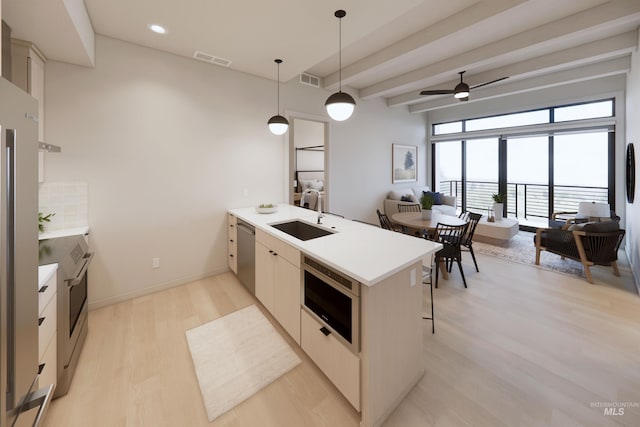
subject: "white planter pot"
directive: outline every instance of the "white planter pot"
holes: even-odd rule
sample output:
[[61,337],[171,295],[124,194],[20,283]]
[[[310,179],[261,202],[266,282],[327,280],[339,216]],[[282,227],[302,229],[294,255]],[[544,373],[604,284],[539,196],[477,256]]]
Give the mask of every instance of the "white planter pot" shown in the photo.
[[503,208],[504,204],[502,203],[494,203],[493,205],[493,209],[495,217],[495,219],[499,221],[500,220],[503,218]]
[[427,210],[423,209],[421,210],[422,214],[422,219],[425,220],[430,220],[432,217],[432,210]]

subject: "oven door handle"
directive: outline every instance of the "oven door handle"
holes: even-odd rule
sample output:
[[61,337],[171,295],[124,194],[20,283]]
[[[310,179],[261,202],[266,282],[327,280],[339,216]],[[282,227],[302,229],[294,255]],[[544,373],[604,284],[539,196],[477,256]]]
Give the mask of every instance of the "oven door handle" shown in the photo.
[[94,255],[93,251],[89,253],[85,254],[84,258],[85,260],[84,264],[82,268],[76,277],[72,279],[69,279],[67,282],[68,287],[71,288],[81,283],[82,280]]

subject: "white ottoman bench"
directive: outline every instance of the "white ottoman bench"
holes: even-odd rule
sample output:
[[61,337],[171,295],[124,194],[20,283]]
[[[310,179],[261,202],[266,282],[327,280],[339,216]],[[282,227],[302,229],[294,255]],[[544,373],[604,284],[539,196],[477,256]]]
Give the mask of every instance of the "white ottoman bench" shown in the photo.
[[474,235],[474,240],[489,243],[499,244],[509,240],[516,235],[519,229],[519,224],[516,219],[508,218],[503,218],[494,222],[487,222],[487,217],[483,216],[478,223]]

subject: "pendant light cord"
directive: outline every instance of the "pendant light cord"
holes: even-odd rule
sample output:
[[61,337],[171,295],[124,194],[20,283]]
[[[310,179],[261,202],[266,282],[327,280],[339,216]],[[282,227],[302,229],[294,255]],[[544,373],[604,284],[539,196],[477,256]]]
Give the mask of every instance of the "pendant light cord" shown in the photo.
[[278,116],[280,114],[279,107],[279,69],[280,63],[277,63],[277,112]]
[[341,58],[341,36],[342,38],[341,31],[341,22],[342,18],[340,16],[339,21],[339,92],[343,92],[341,90],[341,71],[342,67]]

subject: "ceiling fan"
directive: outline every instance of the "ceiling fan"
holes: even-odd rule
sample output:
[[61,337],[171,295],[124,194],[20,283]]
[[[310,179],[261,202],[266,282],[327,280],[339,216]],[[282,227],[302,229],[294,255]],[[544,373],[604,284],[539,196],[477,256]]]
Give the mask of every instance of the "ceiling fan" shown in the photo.
[[507,79],[509,77],[504,77],[491,81],[487,82],[471,87],[467,84],[463,82],[463,75],[466,71],[461,71],[463,72],[459,72],[460,76],[460,83],[456,85],[454,89],[430,90],[425,90],[419,93],[422,95],[434,95],[453,94],[455,98],[459,99],[461,101],[468,101],[469,97],[470,90],[474,89],[488,85]]

